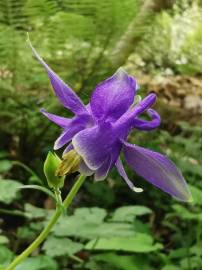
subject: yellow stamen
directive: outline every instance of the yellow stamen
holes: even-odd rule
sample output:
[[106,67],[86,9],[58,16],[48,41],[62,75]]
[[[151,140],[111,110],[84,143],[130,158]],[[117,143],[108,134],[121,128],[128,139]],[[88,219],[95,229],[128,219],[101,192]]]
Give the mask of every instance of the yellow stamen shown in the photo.
[[70,174],[75,172],[78,171],[81,159],[81,157],[79,156],[75,150],[70,150],[69,152],[63,155],[62,160],[62,161],[59,166],[56,172],[57,177],[58,176],[62,176]]

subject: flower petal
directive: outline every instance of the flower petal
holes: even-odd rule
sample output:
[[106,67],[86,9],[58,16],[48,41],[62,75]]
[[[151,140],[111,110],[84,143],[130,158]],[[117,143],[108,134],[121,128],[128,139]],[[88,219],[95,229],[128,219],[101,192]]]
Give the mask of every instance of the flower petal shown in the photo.
[[161,121],[160,115],[154,110],[152,109],[148,109],[147,111],[150,116],[151,116],[152,120],[150,121],[148,121],[136,118],[133,123],[133,128],[137,128],[136,129],[148,131],[156,128],[160,125]]
[[90,169],[82,159],[79,166],[79,172],[82,174],[86,176],[91,176],[95,171]]
[[63,117],[50,113],[49,113],[44,109],[43,108],[40,110],[42,114],[46,116],[48,119],[56,124],[61,127],[64,128],[71,122],[71,119],[70,119]]
[[35,56],[42,65],[43,65],[47,72],[53,88],[59,100],[63,105],[65,107],[69,109],[76,114],[88,113],[87,112],[85,106],[83,103],[73,90],[59,78],[59,77],[45,62],[39,55],[32,45],[30,41],[28,41],[29,45],[31,48]]
[[107,176],[111,168],[111,163],[112,161],[110,155],[104,162],[101,167],[96,170],[94,177],[95,181],[100,181],[104,180]]
[[57,139],[54,144],[54,150],[57,150],[64,146],[66,144],[70,142],[73,137],[78,131],[78,130],[72,127],[72,128],[69,129],[62,132],[62,133]]
[[79,115],[81,116],[76,116],[73,118],[71,120],[67,126],[65,126],[65,128],[62,133],[59,137],[55,142],[54,146],[54,150],[56,150],[62,147],[69,142],[70,142],[74,135],[79,132],[83,129],[85,129],[88,124],[90,120],[90,118],[85,115]]
[[127,184],[130,188],[131,189],[136,192],[139,193],[143,191],[143,189],[141,188],[135,187],[134,185],[128,177],[125,171],[121,160],[120,157],[119,157],[116,162],[115,165],[119,174],[121,175]]
[[115,140],[117,140],[113,131],[112,127],[110,123],[103,123],[99,126],[95,126],[81,131],[73,137],[72,143],[75,149],[78,153],[83,159],[89,168],[93,170],[96,170],[101,167],[108,155],[108,154],[112,152]]
[[124,142],[124,152],[126,160],[130,167],[135,170],[136,173],[141,176],[154,185],[173,196],[182,201],[191,201],[191,194],[185,181],[181,173],[177,168],[172,161],[171,161],[165,156],[161,154],[141,147]]
[[126,112],[118,119],[114,125],[114,127],[118,130],[124,130],[128,129],[133,128],[133,124],[135,117],[136,117],[147,110],[155,103],[156,99],[156,95],[153,93],[151,94],[150,94],[137,104],[134,108],[130,109]]
[[124,70],[120,68],[113,76],[104,81],[97,85],[92,95],[90,103],[93,114],[95,118],[99,120],[103,120],[107,118],[113,120],[118,119],[133,103],[136,89],[136,83],[135,79],[127,74]]
[[66,146],[68,147],[65,147],[64,152],[63,150],[62,156],[72,150],[73,150],[73,146],[72,143],[70,143]]

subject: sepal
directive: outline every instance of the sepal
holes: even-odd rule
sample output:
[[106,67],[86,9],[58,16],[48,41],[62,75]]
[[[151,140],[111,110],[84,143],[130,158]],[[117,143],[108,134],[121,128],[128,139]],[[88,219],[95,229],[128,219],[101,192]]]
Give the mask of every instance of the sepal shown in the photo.
[[57,170],[61,163],[61,160],[55,153],[49,152],[44,163],[44,173],[46,177],[48,184],[50,188],[62,188],[64,184],[64,177],[59,176],[56,174]]

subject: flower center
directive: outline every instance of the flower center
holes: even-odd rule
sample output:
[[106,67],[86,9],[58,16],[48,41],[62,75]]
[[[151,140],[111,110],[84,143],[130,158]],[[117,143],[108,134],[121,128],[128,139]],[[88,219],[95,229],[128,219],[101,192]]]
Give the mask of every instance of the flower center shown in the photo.
[[62,162],[60,164],[56,172],[57,177],[58,176],[62,176],[70,174],[75,172],[78,171],[81,159],[81,158],[75,150],[70,150],[68,153],[64,154],[62,158]]

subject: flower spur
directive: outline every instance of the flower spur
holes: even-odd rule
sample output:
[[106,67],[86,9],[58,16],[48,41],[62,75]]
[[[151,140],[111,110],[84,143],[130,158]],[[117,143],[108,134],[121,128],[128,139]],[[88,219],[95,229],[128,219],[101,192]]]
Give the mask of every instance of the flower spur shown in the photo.
[[[72,111],[75,115],[73,118],[69,119],[50,113],[43,109],[40,110],[47,118],[62,128],[62,133],[55,142],[54,147],[55,150],[59,149],[66,145],[63,155],[67,157],[73,152],[80,156],[79,160],[78,169],[84,175],[94,175],[95,181],[105,180],[110,170],[115,167],[131,189],[140,193],[142,189],[135,186],[128,177],[125,171],[120,156],[122,151],[128,165],[140,176],[155,186],[168,193],[181,201],[191,201],[192,197],[187,185],[181,173],[171,160],[164,155],[127,142],[127,137],[133,129],[137,129],[147,131],[157,128],[160,124],[160,115],[150,107],[156,102],[156,96],[153,92],[134,106],[135,97],[138,87],[135,79],[129,75],[121,68],[111,77],[97,85],[92,94],[89,104],[85,105],[71,88],[60,79],[59,77],[44,61],[29,42],[35,56],[44,67],[48,74],[51,83],[56,95],[63,106]],[[151,120],[147,121],[138,117],[145,112],[150,116]]]

